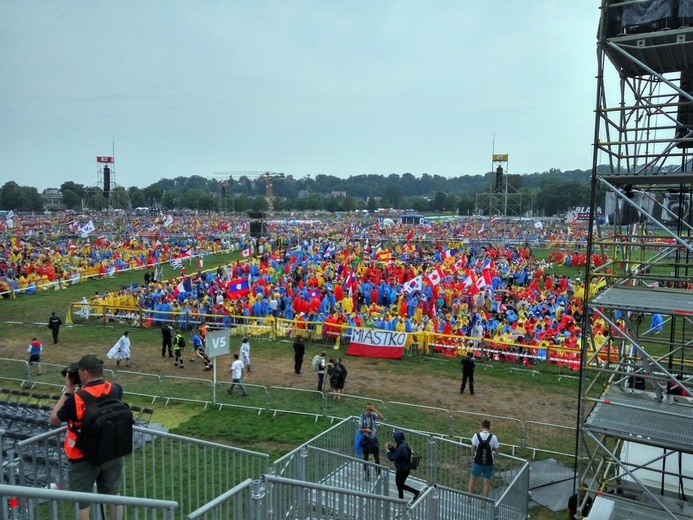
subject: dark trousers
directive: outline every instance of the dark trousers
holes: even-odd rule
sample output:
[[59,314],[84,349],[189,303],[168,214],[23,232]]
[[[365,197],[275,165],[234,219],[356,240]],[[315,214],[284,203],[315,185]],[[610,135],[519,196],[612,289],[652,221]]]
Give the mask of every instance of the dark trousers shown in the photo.
[[53,343],[56,344],[58,343],[58,339],[59,329],[57,328],[53,328],[51,329],[52,333]]
[[294,360],[294,369],[296,374],[302,373],[301,372],[301,371],[303,360],[303,355],[295,355]]
[[162,356],[165,356],[166,352],[167,349],[168,351],[169,357],[173,357],[172,348],[172,339],[170,338],[164,338],[162,341]]
[[460,388],[460,392],[463,393],[466,387],[467,383],[468,381],[469,383],[469,388],[471,393],[474,394],[474,374],[472,373],[463,373],[461,386]]
[[318,385],[317,387],[318,391],[323,391],[324,377],[324,373],[318,373]]
[[402,499],[404,498],[404,491],[411,493],[416,497],[419,493],[419,491],[405,484],[410,472],[409,468],[403,470],[397,470],[396,473],[395,481],[398,492],[399,498]]
[[[374,461],[376,464],[380,464],[380,458],[379,449],[372,453]],[[368,462],[370,453],[364,451],[363,454],[363,459]],[[364,469],[366,477],[368,477],[370,473],[369,472],[369,466],[364,464]],[[376,468],[377,475],[380,475],[380,468]]]

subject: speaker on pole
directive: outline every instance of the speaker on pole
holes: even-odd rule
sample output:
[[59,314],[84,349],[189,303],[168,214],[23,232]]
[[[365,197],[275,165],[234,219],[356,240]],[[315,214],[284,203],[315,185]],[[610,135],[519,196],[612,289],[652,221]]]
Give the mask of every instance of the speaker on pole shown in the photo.
[[[686,137],[688,133],[693,131],[693,101],[682,95],[679,95],[679,102],[677,112],[676,139],[687,139],[679,142],[675,145],[679,148],[689,148],[693,147],[693,136]],[[681,90],[689,94],[693,95],[693,69],[685,69],[681,71],[680,86]]]
[[108,197],[110,192],[111,178],[110,176],[111,172],[110,167],[106,165],[103,169],[103,191],[104,197]]
[[503,188],[503,168],[502,166],[498,166],[496,170],[495,185],[495,192],[500,193],[504,191]]
[[248,215],[250,218],[250,236],[254,238],[258,238],[266,236],[266,231],[264,223],[264,212],[250,211],[249,210]]

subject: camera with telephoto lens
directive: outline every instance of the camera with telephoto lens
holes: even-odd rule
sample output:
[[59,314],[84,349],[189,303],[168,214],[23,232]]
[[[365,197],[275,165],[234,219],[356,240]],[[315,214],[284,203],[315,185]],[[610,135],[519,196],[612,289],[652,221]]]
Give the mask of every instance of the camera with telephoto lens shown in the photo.
[[62,377],[69,376],[70,381],[75,385],[81,385],[81,381],[79,373],[79,369],[75,366],[69,366],[63,368],[61,372]]

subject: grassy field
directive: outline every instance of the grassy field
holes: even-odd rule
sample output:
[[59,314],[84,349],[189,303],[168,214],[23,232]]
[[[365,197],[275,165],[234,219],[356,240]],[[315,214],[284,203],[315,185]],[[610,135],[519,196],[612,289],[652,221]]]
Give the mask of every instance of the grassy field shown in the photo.
[[[31,317],[29,325],[0,324],[0,357],[25,358],[26,345],[34,334],[42,339],[46,348],[44,358],[56,363],[68,363],[75,360],[86,351],[101,352],[116,341],[124,329],[124,325],[109,325],[61,327],[59,346],[50,345],[49,332],[45,324],[53,309],[64,319],[69,303],[98,292],[109,291],[143,280],[144,272],[123,273],[112,278],[91,280],[82,284],[55,291],[46,291],[36,295],[21,295],[14,299],[2,300],[0,312],[3,316],[18,314]],[[197,403],[172,403],[165,407],[160,401],[153,405],[144,399],[133,398],[129,402],[143,406],[152,406],[155,410],[154,421],[162,423],[174,433],[213,440],[269,454],[272,461],[323,431],[330,425],[330,420],[296,415],[273,415],[235,409],[204,409]],[[577,382],[573,379],[558,379],[556,366],[546,365],[540,374],[530,377],[523,373],[498,370],[480,371],[479,377],[484,385],[492,386],[509,395],[531,394],[537,389],[546,394],[577,396]],[[381,360],[349,359],[349,363],[357,370],[367,370],[405,381],[412,373],[423,374],[433,380],[459,380],[459,361],[452,359],[411,356],[396,362]],[[290,345],[285,342],[255,341],[253,345],[253,359],[261,366],[270,366],[278,360],[282,363],[291,356]],[[142,348],[159,348],[160,338],[158,329],[138,329],[132,333],[134,352]],[[238,252],[205,258],[205,269],[214,269],[238,258]],[[395,385],[382,385],[378,390],[378,397],[384,401],[400,400],[402,390]],[[532,518],[551,520],[564,517],[564,513],[552,513],[540,507],[532,510]],[[556,273],[574,276],[576,269],[562,266],[556,269]],[[368,387],[355,385],[351,390],[356,395],[368,395]],[[138,370],[155,372],[163,370],[157,365],[150,367],[138,367]],[[309,345],[306,360],[322,347]],[[164,269],[165,276],[178,275],[166,265]],[[523,406],[517,406],[513,409],[521,416]],[[423,421],[430,428],[431,424],[424,416]],[[412,427],[418,422],[412,417]]]

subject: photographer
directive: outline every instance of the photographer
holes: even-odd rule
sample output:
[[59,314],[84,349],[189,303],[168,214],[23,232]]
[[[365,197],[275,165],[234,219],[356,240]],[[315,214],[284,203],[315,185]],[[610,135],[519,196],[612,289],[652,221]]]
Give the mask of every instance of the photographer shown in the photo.
[[[123,465],[123,456],[97,465],[91,464],[77,446],[77,432],[81,426],[81,421],[87,406],[81,396],[75,393],[79,388],[97,398],[110,394],[114,395],[118,400],[122,400],[122,388],[117,384],[108,382],[103,379],[103,361],[94,354],[86,354],[78,362],[63,370],[65,377],[65,391],[51,411],[50,422],[51,426],[59,426],[66,421],[68,426],[64,441],[64,450],[70,462],[68,476],[69,490],[81,492],[91,492],[96,481],[98,493],[115,495],[119,494]],[[79,502],[79,520],[86,520],[90,519],[89,503]],[[115,518],[115,507],[111,506],[109,518]]]

